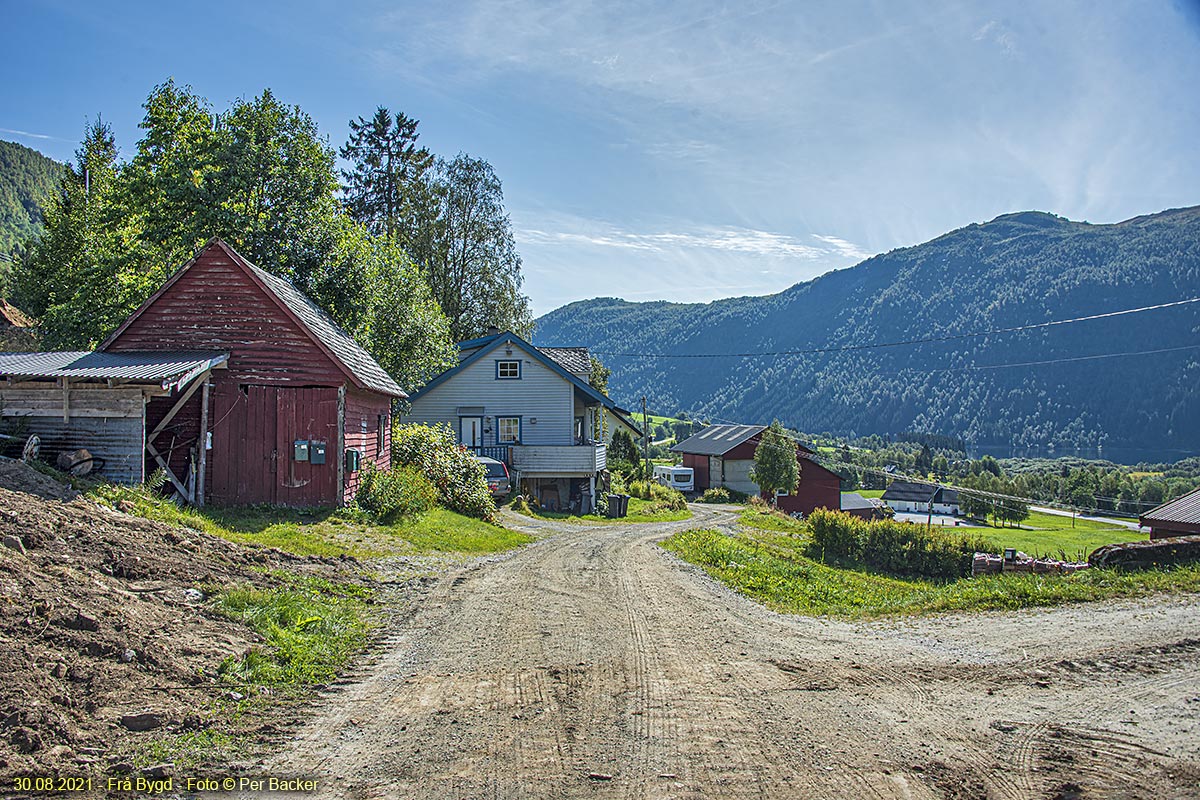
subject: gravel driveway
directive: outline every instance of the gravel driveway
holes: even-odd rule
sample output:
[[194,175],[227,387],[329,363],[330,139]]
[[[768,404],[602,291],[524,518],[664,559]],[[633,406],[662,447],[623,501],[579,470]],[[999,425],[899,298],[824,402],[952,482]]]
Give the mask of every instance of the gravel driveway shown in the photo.
[[679,523],[583,526],[512,518],[512,522],[545,538],[505,558],[459,568],[440,579],[359,677],[331,690],[285,751],[263,769],[319,777],[322,797],[373,798],[1100,798],[1200,797],[1200,618],[1194,596],[1081,605],[1042,611],[944,616],[906,621],[849,623],[774,614],[728,591],[653,544],[676,529],[733,525],[732,513],[695,505],[696,519]]

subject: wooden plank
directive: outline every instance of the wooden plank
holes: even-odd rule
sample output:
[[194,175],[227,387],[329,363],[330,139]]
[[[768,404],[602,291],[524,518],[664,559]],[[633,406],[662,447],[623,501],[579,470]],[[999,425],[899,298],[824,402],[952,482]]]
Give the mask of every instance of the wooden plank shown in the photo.
[[340,507],[346,505],[346,490],[345,461],[344,452],[346,448],[345,436],[346,416],[346,387],[344,383],[337,389],[337,410],[335,446],[332,453],[329,457],[336,458],[336,505]]
[[147,443],[146,449],[165,472],[169,480],[181,498],[185,502],[189,502],[189,498],[187,490],[174,474],[166,461],[152,444]]
[[197,443],[198,456],[197,485],[195,500],[197,506],[202,508],[205,504],[206,496],[207,443],[208,417],[210,394],[207,374],[200,379],[203,381],[201,401],[200,433]]
[[153,441],[186,403],[201,385],[205,383],[212,372],[206,370],[202,375],[197,378],[180,397],[155,428],[148,436],[148,441]]

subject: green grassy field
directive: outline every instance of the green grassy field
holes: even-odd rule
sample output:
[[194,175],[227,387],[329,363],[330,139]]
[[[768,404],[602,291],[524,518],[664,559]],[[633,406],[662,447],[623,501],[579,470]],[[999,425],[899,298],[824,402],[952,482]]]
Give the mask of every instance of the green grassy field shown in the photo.
[[1001,547],[1014,547],[1031,555],[1047,555],[1073,560],[1086,560],[1087,555],[1098,547],[1108,544],[1148,539],[1148,534],[1124,527],[1080,519],[1076,519],[1072,527],[1072,518],[1036,512],[1032,512],[1029,518],[1021,524],[1021,528],[989,527],[982,529],[984,535]]
[[[1087,555],[1098,547],[1108,544],[1146,539],[1149,535],[1122,526],[1079,519],[1075,519],[1073,527],[1071,517],[1032,512],[1030,517],[1022,523],[1020,528],[987,526],[979,529],[982,535],[993,540],[999,548],[1014,547],[1031,555],[1047,555],[1068,560],[1086,560]],[[880,498],[884,490],[857,490],[858,494],[870,498]]]
[[1200,565],[1144,572],[1118,572],[1110,570],[1085,570],[1068,576],[1016,574],[961,579],[947,583],[891,577],[866,571],[832,567],[805,556],[806,537],[801,534],[758,529],[731,537],[715,530],[694,530],[676,534],[661,543],[663,548],[696,565],[721,582],[778,612],[849,618],[865,618],[950,611],[1010,609],[1150,594],[1160,592],[1200,592]]

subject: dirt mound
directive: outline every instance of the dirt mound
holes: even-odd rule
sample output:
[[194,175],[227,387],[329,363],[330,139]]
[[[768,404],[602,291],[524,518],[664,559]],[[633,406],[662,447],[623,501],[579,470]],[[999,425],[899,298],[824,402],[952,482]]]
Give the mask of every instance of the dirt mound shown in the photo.
[[275,550],[247,548],[199,532],[132,517],[95,503],[18,462],[5,461],[0,463],[0,636],[0,775],[57,770],[76,774],[111,769],[132,740],[155,728],[200,729],[212,723],[204,712],[229,688],[218,685],[214,671],[226,656],[242,654],[259,640],[250,629],[220,616],[205,599],[204,587],[271,583],[266,568],[330,575],[337,568],[319,559],[296,558]]

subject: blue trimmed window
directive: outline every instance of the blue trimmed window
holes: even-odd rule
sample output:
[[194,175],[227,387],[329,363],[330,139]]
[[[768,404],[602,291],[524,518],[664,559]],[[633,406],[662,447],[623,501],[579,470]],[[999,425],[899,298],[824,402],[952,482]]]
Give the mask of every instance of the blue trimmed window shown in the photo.
[[497,417],[497,444],[519,444],[521,436],[521,417],[517,416],[510,416],[506,417]]
[[501,380],[519,380],[521,377],[521,361],[518,359],[510,360],[496,360],[496,379]]

